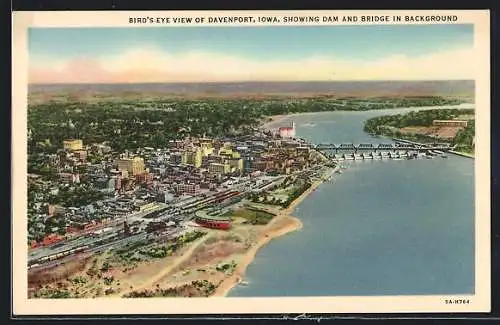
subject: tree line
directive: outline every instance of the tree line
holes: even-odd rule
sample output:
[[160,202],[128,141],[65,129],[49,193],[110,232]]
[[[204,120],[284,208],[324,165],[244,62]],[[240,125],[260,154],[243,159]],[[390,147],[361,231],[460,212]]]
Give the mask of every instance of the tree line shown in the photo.
[[[435,141],[434,137],[429,136],[422,134],[405,134],[400,131],[401,128],[412,126],[419,126],[428,127],[432,125],[434,120],[451,120],[463,115],[474,115],[475,109],[433,109],[429,110],[413,111],[405,114],[389,115],[376,117],[366,120],[364,124],[364,131],[371,134],[402,138],[424,142]],[[450,140],[440,139],[444,141],[450,141],[452,145],[456,145],[458,150],[463,152],[472,153],[474,152],[475,120],[468,120],[467,126],[457,132],[454,138]]]
[[86,143],[99,143],[107,141],[115,151],[133,150],[142,147],[162,147],[169,140],[183,138],[188,135],[193,136],[207,136],[216,137],[238,132],[243,132],[249,128],[258,126],[265,116],[278,115],[293,113],[346,110],[363,110],[460,104],[460,100],[437,97],[375,98],[367,99],[318,97],[303,99],[265,99],[261,100],[249,99],[161,100],[147,102],[147,107],[140,101],[106,102],[95,103],[77,102],[49,102],[28,107],[28,127],[30,134],[28,145],[28,152],[54,152],[62,146],[62,140],[70,138],[80,138]]

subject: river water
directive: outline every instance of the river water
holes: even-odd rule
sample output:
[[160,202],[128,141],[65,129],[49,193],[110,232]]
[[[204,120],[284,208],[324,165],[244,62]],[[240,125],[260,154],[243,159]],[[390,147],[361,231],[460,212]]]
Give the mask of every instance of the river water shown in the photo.
[[[249,285],[234,287],[228,297],[277,296],[315,296],[474,294],[474,159],[448,155],[448,160],[443,158],[393,161],[358,161],[344,162],[349,166],[343,173],[335,176],[333,182],[324,183],[298,206],[293,214],[301,219],[304,228],[274,240],[260,250],[255,259],[248,267],[245,278]],[[374,138],[362,131],[363,122],[370,117],[408,112],[416,109],[399,109],[358,112],[329,112],[291,116],[281,123],[296,121],[297,135],[314,143],[390,143],[388,139]]]

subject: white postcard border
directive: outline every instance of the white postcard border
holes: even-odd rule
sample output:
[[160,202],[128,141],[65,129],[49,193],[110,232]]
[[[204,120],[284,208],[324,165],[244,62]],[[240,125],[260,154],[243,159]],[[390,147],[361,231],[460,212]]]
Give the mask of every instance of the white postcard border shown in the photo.
[[[18,315],[126,314],[184,314],[287,313],[398,313],[437,312],[441,313],[458,312],[487,312],[491,309],[490,238],[490,40],[489,10],[387,11],[255,11],[151,12],[147,11],[131,12],[80,12],[76,11],[40,12],[13,12],[13,90],[12,125],[13,129],[12,150],[13,154],[12,181],[13,194],[12,198],[13,270],[13,314]],[[469,305],[445,304],[444,300],[454,298],[454,295],[440,296],[312,297],[303,298],[293,297],[265,298],[165,298],[117,299],[109,298],[87,299],[27,299],[27,258],[26,235],[27,209],[26,205],[27,191],[26,181],[27,169],[27,96],[28,72],[27,29],[35,27],[161,27],[209,26],[201,24],[177,24],[173,25],[143,24],[129,24],[128,19],[135,16],[170,17],[204,16],[281,15],[313,15],[439,15],[456,15],[460,18],[455,23],[474,23],[474,51],[479,64],[475,81],[476,129],[475,188],[476,203],[475,260],[476,264],[475,275],[476,294],[471,296],[460,295],[455,298],[471,300]],[[212,26],[256,26],[265,24],[232,24],[209,25]],[[324,23],[303,23],[299,25],[320,25]],[[344,25],[340,22],[335,25]]]

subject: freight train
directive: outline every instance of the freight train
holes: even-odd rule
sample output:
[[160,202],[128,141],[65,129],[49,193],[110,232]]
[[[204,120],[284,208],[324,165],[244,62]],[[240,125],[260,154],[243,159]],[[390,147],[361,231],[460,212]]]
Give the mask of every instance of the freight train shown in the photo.
[[203,200],[192,203],[191,203],[186,206],[181,207],[182,210],[186,212],[195,212],[195,211],[203,209],[210,205],[220,203],[224,201],[232,198],[241,194],[240,192],[236,191],[224,191]]
[[80,253],[88,249],[89,245],[84,245],[86,246],[81,246],[54,254],[42,257],[28,262],[28,269],[30,269],[40,265],[40,264],[60,259],[68,256],[73,254]]

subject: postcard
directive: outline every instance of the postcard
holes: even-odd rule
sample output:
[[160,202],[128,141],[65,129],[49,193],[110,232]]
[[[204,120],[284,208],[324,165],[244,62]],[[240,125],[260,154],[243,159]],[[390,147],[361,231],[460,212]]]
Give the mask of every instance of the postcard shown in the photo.
[[133,314],[258,314],[486,312],[490,310],[490,108],[489,11],[481,10],[431,11],[299,11],[13,12],[13,257],[13,314],[18,315]]

